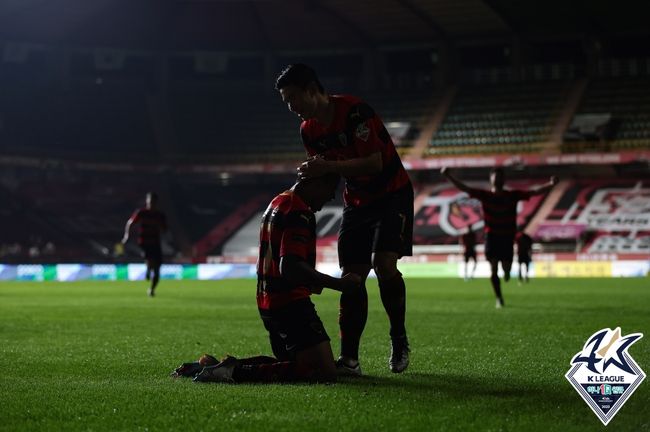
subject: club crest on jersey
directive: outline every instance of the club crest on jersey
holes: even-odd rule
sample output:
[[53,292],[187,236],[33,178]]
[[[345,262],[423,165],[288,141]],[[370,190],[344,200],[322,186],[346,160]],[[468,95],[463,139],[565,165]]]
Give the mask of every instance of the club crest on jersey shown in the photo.
[[620,327],[613,330],[608,328],[602,329],[593,334],[587,341],[582,350],[575,355],[571,361],[572,368],[565,375],[567,379],[598,417],[606,426],[645,378],[644,373],[628,352],[630,346],[644,336],[639,332],[622,336]]
[[356,129],[355,136],[363,141],[367,141],[370,133],[370,129],[368,127],[365,123],[362,123],[358,125]]

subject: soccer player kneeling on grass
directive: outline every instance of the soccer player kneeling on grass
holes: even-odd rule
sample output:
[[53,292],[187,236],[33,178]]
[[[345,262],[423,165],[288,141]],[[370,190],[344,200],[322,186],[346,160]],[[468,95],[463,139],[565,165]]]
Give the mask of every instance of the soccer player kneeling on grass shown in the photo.
[[194,376],[196,382],[331,382],[336,380],[336,369],[329,338],[310,298],[311,293],[320,294],[325,286],[341,292],[360,289],[361,278],[352,272],[340,278],[334,278],[315,270],[316,250],[316,223],[314,213],[320,210],[325,203],[333,198],[339,181],[338,175],[328,175],[320,177],[299,180],[293,187],[274,198],[263,215],[261,226],[258,265],[257,303],[260,315],[266,329],[269,333],[272,350],[275,357],[261,356],[243,359],[228,356],[218,364],[212,356],[203,356],[199,362],[182,364],[172,375],[177,376]]

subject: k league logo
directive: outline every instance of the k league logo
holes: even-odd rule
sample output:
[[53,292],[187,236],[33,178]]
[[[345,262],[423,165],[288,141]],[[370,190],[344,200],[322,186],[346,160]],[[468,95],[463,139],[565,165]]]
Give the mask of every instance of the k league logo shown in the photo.
[[606,426],[645,378],[644,373],[627,351],[629,347],[644,336],[640,333],[630,334],[622,337],[620,327],[613,330],[607,328],[598,331],[589,338],[581,351],[575,355],[571,362],[573,366],[566,374],[567,379],[598,417]]

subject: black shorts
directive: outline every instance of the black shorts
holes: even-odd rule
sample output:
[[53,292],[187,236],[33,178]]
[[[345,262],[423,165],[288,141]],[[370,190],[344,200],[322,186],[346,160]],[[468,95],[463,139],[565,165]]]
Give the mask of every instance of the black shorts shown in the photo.
[[532,260],[530,255],[518,255],[518,261],[519,263],[523,263],[530,264]]
[[476,251],[469,251],[471,252],[466,252],[464,253],[464,257],[465,261],[467,261],[471,258],[474,258],[472,259],[476,260]]
[[281,308],[268,310],[259,309],[260,316],[269,335],[272,349],[275,357],[282,361],[290,361],[295,359],[296,353],[330,340],[311,300],[307,298],[295,301]]
[[485,243],[485,254],[488,261],[512,262],[514,253],[513,249],[514,239],[514,235],[506,235],[487,233]]
[[360,207],[349,206],[344,209],[342,221],[339,231],[338,247],[339,263],[341,267],[348,265],[357,264],[371,265],[371,255],[375,252],[392,252],[397,253],[399,257],[412,255],[414,199],[414,193],[410,183],[404,187],[366,206]]
[[149,262],[161,264],[162,262],[162,252],[160,244],[141,244],[140,247],[142,251],[144,259]]

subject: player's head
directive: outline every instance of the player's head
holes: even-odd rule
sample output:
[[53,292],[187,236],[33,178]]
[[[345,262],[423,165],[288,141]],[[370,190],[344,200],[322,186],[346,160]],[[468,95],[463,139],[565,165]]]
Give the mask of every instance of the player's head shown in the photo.
[[490,175],[490,182],[492,187],[497,190],[502,190],[504,185],[505,180],[505,176],[504,172],[502,168],[495,168],[491,170]]
[[314,69],[304,64],[299,63],[287,66],[280,74],[276,80],[275,88],[280,92],[282,99],[287,105],[289,110],[295,113],[303,120],[311,119],[315,116],[319,98],[327,95]]
[[294,190],[305,202],[311,209],[314,212],[320,211],[324,204],[334,199],[335,195],[340,179],[339,174],[329,173],[322,176],[303,179],[299,178],[294,186]]
[[146,207],[149,209],[154,209],[157,207],[158,199],[158,195],[154,192],[148,192],[146,195]]

